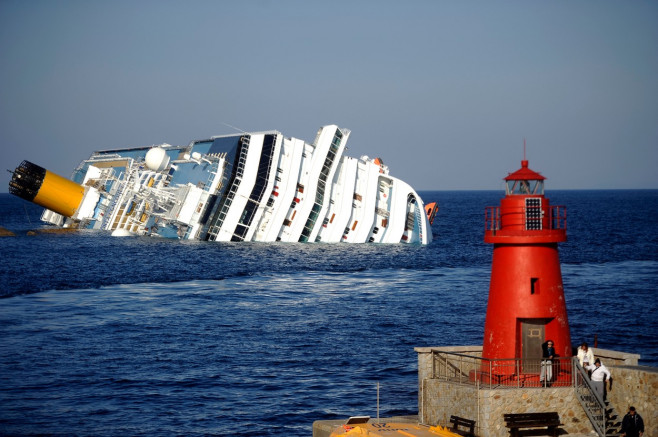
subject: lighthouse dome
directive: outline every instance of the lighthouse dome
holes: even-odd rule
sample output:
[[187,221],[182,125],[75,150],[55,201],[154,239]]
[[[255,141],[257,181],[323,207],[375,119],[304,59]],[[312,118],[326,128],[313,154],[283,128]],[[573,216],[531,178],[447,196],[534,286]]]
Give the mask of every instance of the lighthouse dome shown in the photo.
[[544,195],[544,181],[546,178],[542,175],[530,169],[527,160],[522,160],[521,162],[522,168],[510,174],[504,178],[506,182],[506,195]]

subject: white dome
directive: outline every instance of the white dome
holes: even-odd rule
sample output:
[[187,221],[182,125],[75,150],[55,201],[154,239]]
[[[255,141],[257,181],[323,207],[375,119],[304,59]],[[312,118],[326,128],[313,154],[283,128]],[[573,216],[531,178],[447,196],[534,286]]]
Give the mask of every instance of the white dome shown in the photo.
[[145,157],[145,161],[146,165],[150,170],[155,171],[160,171],[164,169],[168,166],[170,160],[166,153],[164,149],[160,147],[152,147],[147,153]]

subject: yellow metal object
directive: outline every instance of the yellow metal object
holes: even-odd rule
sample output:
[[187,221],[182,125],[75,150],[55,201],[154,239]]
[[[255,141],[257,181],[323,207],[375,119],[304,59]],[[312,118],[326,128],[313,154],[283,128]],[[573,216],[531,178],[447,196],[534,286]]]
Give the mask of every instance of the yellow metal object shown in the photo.
[[427,426],[418,424],[406,423],[394,423],[387,422],[383,423],[370,423],[350,425],[343,425],[337,428],[332,432],[331,437],[366,437],[390,437],[395,436],[418,437],[461,437],[460,435],[452,432],[447,427],[437,426]]
[[73,216],[80,204],[84,195],[84,187],[47,170],[41,186],[36,196],[34,197],[33,202],[37,204],[64,216],[69,217]]
[[432,432],[439,436],[448,437],[457,437],[461,435],[452,432],[449,428],[438,425],[429,428],[430,432]]

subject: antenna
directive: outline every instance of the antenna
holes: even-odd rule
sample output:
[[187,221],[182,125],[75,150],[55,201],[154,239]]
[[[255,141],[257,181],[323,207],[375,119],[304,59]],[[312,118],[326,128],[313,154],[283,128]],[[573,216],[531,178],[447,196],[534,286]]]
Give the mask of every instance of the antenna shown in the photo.
[[523,159],[525,162],[526,158],[526,139],[524,136],[523,143]]
[[242,133],[248,134],[247,133],[247,132],[243,130],[231,125],[227,123],[221,122],[224,125],[231,128],[236,130]]

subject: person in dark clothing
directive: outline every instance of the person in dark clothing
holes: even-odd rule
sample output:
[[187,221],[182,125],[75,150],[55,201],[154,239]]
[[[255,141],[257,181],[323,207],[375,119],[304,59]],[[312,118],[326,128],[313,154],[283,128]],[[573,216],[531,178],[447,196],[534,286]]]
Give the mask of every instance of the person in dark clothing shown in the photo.
[[622,437],[641,437],[644,432],[644,425],[642,417],[636,412],[635,407],[631,406],[630,405],[628,413],[624,417],[622,421]]
[[541,365],[540,384],[543,385],[550,386],[553,378],[553,360],[556,354],[553,341],[551,340],[547,340],[545,349],[543,347],[543,357]]

